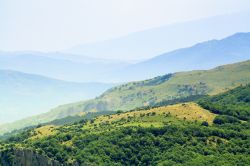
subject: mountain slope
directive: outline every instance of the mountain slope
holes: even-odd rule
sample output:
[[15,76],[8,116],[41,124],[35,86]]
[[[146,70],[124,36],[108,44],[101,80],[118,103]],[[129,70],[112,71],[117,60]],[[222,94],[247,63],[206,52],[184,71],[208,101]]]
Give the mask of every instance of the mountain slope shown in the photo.
[[12,123],[7,126],[0,126],[1,130],[6,129],[11,126],[12,128],[17,127],[23,127],[40,122],[40,123],[62,118],[71,115],[75,115],[82,112],[97,111],[105,111],[128,110],[157,103],[163,101],[173,100],[173,99],[196,95],[212,94],[216,94],[237,86],[241,84],[245,84],[250,83],[250,61],[244,61],[246,62],[237,63],[229,65],[221,66],[211,70],[204,70],[187,72],[183,72],[165,75],[148,80],[136,82],[133,82],[112,88],[107,91],[100,96],[94,99],[86,101],[64,105],[62,105],[54,109],[47,113],[34,117],[28,118],[21,122]]
[[144,58],[145,59],[151,58],[155,56],[181,48],[188,47],[200,42],[215,39],[220,39],[235,33],[240,32],[250,32],[250,24],[248,20],[250,16],[250,11],[245,12],[237,13],[232,14],[217,16],[209,18],[205,18],[198,20],[175,24],[167,26],[156,28],[151,29],[140,32],[133,33],[123,37],[119,38],[96,43],[88,44],[81,45],[70,49],[65,51],[66,53],[70,53],[82,55],[87,55],[93,57],[108,57],[112,59],[127,59],[127,58],[140,60]]
[[5,70],[0,70],[0,89],[1,93],[0,98],[0,119],[1,123],[13,121],[29,116],[45,112],[59,104],[77,101],[83,98],[87,99],[92,98],[100,94],[104,91],[112,86],[112,84],[92,83],[80,83],[68,82],[54,79],[37,75],[23,73],[15,71]]
[[146,61],[136,64],[128,66],[120,70],[114,75],[109,76],[117,79],[116,80],[122,79],[129,80],[139,80],[147,78],[151,78],[156,75],[160,75],[173,72],[194,70],[201,69],[210,69],[219,65],[234,63],[250,59],[250,33],[238,33],[223,39],[219,40],[213,40],[197,44],[191,47],[180,49],[167,53],[160,55]]
[[216,94],[241,84],[246,84],[250,82],[250,61],[244,61],[246,62],[237,63],[229,65],[221,66],[211,70],[203,70],[199,71],[183,72],[165,75],[148,80],[136,82],[133,82],[116,87],[113,88],[107,91],[97,98],[96,99],[69,105],[61,106],[53,110],[50,114],[57,114],[62,111],[68,112],[67,110],[71,109],[71,113],[82,111],[87,111],[124,110],[129,110],[134,108],[153,104],[159,102],[163,100],[171,100],[177,98],[185,97],[193,95]]

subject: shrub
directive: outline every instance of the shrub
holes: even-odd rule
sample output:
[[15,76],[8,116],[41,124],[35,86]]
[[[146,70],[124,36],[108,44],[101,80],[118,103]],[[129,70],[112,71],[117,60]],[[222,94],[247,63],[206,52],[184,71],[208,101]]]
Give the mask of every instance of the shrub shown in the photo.
[[240,121],[240,120],[234,117],[225,115],[218,115],[220,116],[216,116],[213,122],[213,123],[218,124],[233,123],[239,123]]
[[206,121],[204,121],[200,124],[203,126],[209,126],[208,122]]

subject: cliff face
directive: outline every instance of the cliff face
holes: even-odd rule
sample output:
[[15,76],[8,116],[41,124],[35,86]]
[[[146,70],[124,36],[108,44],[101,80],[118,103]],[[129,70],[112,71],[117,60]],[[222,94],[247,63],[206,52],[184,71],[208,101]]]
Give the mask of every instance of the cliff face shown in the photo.
[[21,149],[16,149],[12,150],[7,150],[3,152],[0,152],[0,165],[5,166],[57,166],[61,165],[59,162],[52,160],[46,157],[36,153],[31,150]]

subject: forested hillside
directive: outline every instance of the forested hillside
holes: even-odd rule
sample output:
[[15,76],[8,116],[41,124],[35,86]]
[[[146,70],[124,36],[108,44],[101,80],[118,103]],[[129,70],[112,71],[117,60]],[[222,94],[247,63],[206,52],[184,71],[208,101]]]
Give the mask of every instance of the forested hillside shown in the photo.
[[250,84],[246,85],[248,86],[241,86],[225,93],[210,97],[205,98],[199,101],[200,105],[214,113],[223,115],[227,115],[235,117],[240,119],[249,121],[250,115]]

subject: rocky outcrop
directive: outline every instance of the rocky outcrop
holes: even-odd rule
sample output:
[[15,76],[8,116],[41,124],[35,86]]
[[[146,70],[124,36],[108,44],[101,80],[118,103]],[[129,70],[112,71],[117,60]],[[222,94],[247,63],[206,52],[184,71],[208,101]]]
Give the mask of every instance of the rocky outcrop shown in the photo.
[[46,157],[34,152],[35,151],[24,149],[13,149],[11,150],[5,150],[4,152],[0,152],[0,165],[3,166],[60,166],[61,164],[59,162],[52,160],[47,157]]

